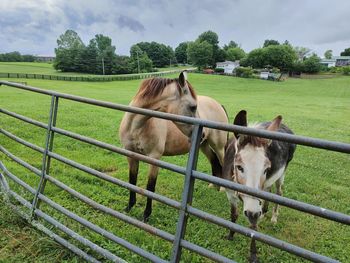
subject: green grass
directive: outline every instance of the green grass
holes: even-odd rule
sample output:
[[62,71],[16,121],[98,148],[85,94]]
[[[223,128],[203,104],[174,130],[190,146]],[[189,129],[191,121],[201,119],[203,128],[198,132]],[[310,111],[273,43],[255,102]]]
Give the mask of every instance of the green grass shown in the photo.
[[[249,121],[261,121],[270,120],[280,113],[283,117],[284,121],[296,134],[350,143],[349,117],[350,113],[350,78],[344,77],[312,80],[292,79],[278,83],[253,79],[246,79],[196,74],[190,74],[189,79],[199,94],[213,97],[226,107],[231,120],[240,109],[247,109]],[[349,214],[350,179],[349,181],[350,159],[349,155],[299,146],[287,172],[284,190],[284,195],[290,198]],[[272,225],[267,218],[260,223],[260,231],[302,247],[337,259],[343,262],[350,262],[350,228],[346,226],[299,212],[282,206],[278,224]],[[0,220],[5,220],[5,224],[0,224],[0,261],[15,262],[20,258],[24,262],[33,262],[32,258],[25,256],[29,253],[33,253],[38,261],[47,262],[75,261],[80,260],[63,249],[43,250],[35,254],[36,248],[29,245],[36,240],[41,244],[46,244],[48,239],[27,227],[22,231],[24,224],[8,215],[10,211],[2,208]],[[58,115],[58,126],[109,143],[119,146],[118,129],[123,113],[97,107],[61,100]],[[97,212],[78,201],[51,184],[47,184],[45,192],[50,198],[83,217],[127,240],[165,259],[169,259],[172,245],[109,216]],[[64,165],[56,161],[52,161],[51,175],[96,201],[120,211],[125,208],[128,198],[128,190],[109,184]],[[127,105],[137,90],[141,80],[119,82],[95,83],[36,80],[26,80],[28,85]],[[126,181],[128,180],[127,162],[124,157],[57,135],[55,139],[54,149],[57,153]],[[246,262],[249,251],[249,239],[237,234],[232,242],[222,238],[227,234],[227,230],[191,217],[187,229],[186,239],[231,258],[239,262]],[[25,115],[47,123],[50,100],[48,96],[41,95],[2,86],[0,90],[0,104],[3,108]],[[196,207],[224,218],[229,218],[229,205],[224,194],[207,188],[207,183],[196,182],[193,205]],[[144,260],[96,234],[89,231],[43,204],[43,210],[84,236],[131,262],[144,262]],[[45,139],[45,131],[23,123],[6,116],[1,116],[0,126],[20,137],[43,147]],[[183,177],[162,169],[158,177],[157,192],[176,200],[180,200],[183,186]],[[178,212],[154,201],[154,208],[149,224],[171,233],[175,233]],[[0,139],[1,145],[33,165],[39,168],[43,156],[16,144],[1,134]],[[258,242],[260,262],[301,262],[302,260]],[[33,174],[15,164],[1,153],[1,158],[11,171],[33,187],[37,186],[38,180]],[[19,231],[24,243],[28,243],[27,248],[7,249],[7,245],[12,239],[8,231]],[[138,202],[129,215],[141,220],[146,198],[138,195]],[[183,262],[207,262],[207,260],[184,250]],[[147,179],[147,165],[141,164],[138,185],[145,187]],[[198,170],[210,173],[210,167],[204,156],[200,155]],[[163,159],[179,165],[186,165],[187,155]],[[11,183],[11,187],[31,200],[24,190]],[[238,223],[247,226],[247,222],[241,212]]]

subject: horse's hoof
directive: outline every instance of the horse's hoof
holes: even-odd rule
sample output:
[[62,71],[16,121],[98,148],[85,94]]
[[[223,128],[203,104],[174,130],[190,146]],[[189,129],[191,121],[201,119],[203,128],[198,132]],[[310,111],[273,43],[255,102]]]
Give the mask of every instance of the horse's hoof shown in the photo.
[[146,223],[148,223],[149,219],[149,216],[144,216],[143,218],[143,222]]
[[220,187],[219,191],[221,192],[225,192],[225,187],[221,186]]
[[128,213],[129,212],[131,212],[129,211],[133,208],[128,205],[124,210],[124,211]]

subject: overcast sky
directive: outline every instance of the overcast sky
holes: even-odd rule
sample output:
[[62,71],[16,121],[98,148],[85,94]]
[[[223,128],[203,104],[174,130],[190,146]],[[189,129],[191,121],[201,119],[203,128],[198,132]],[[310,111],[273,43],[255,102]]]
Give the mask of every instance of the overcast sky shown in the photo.
[[106,0],[6,0],[0,0],[0,53],[14,51],[39,55],[54,55],[54,50],[57,38],[68,29],[74,29],[86,44],[96,34],[102,33],[112,38],[118,54],[128,54],[131,45],[141,41],[154,41],[167,44],[175,48],[180,42],[194,40],[201,33],[208,30],[213,30],[218,34],[221,47],[232,39],[240,44],[244,50],[249,51],[262,45],[265,39],[275,39],[281,42],[287,39],[292,45],[309,47],[315,52],[322,56],[327,49],[333,49],[333,55],[337,55],[346,48],[350,47],[350,0],[215,0],[197,0],[165,1],[158,0],[142,1],[126,0],[122,1]]

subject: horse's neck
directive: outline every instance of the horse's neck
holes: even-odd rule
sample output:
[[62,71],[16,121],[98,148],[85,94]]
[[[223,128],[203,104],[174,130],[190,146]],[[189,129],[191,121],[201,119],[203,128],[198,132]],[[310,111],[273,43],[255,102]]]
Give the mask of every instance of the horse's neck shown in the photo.
[[[127,129],[130,131],[134,131],[140,129],[144,129],[142,128],[146,127],[147,121],[152,117],[144,115],[129,112],[125,114],[126,122],[128,125]],[[146,107],[134,101],[133,100],[130,104],[130,106],[142,108],[147,109],[156,110],[151,107]]]

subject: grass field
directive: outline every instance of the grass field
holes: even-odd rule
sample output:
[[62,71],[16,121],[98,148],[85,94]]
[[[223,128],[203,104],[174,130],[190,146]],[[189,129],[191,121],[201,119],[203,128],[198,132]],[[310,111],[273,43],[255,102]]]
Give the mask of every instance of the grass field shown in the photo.
[[[232,121],[235,114],[242,109],[247,109],[250,121],[261,121],[270,120],[280,113],[285,122],[297,134],[350,143],[350,78],[344,77],[317,80],[289,79],[284,82],[276,82],[196,74],[190,74],[189,79],[199,94],[211,96],[225,106]],[[345,213],[350,214],[350,155],[298,146],[294,159],[291,163],[285,179],[284,196]],[[260,231],[305,248],[337,259],[343,262],[350,262],[350,228],[346,226],[282,207],[278,223],[272,226],[268,219],[261,220]],[[60,247],[46,237],[30,228],[1,204],[0,223],[0,262],[75,262],[81,260]],[[111,144],[120,145],[117,134],[122,112],[61,100],[58,115],[58,126]],[[45,193],[56,202],[117,235],[165,259],[169,259],[172,245],[111,217],[103,215],[73,198],[53,185],[48,184]],[[96,201],[120,211],[125,208],[128,198],[128,191],[53,161],[51,172],[53,176]],[[138,89],[140,80],[131,81],[100,83],[87,83],[39,80],[26,80],[29,85],[116,103],[127,104]],[[54,151],[81,163],[127,181],[127,163],[124,157],[57,135],[55,139]],[[249,239],[237,234],[231,242],[223,238],[228,231],[190,216],[186,239],[240,262],[246,262],[249,251]],[[2,86],[0,90],[0,103],[1,107],[47,123],[50,97]],[[203,210],[228,219],[229,215],[229,205],[224,194],[208,188],[206,183],[196,182],[193,205]],[[144,262],[144,260],[94,233],[88,231],[71,220],[57,213],[43,204],[42,209],[76,231],[131,262]],[[45,139],[45,131],[1,115],[0,126],[20,137],[43,147]],[[184,177],[161,169],[158,179],[156,192],[180,201]],[[175,232],[178,212],[154,201],[154,208],[149,224],[171,233]],[[258,242],[260,262],[303,262],[294,256]],[[41,155],[16,144],[1,134],[0,139],[1,145],[40,169]],[[1,159],[11,171],[33,187],[37,187],[38,181],[36,177],[1,154]],[[138,196],[138,202],[129,215],[141,220],[146,198]],[[207,260],[184,250],[183,262],[207,262]],[[147,165],[141,164],[138,185],[144,187],[146,183]],[[186,165],[187,155],[163,159],[179,165]],[[197,168],[210,174],[210,166],[201,154]],[[248,226],[241,212],[238,223]],[[11,184],[14,189],[30,198],[23,190]]]
[[[52,63],[27,62],[0,62],[0,73],[22,73],[35,74],[58,75],[67,75],[71,76],[80,75],[92,75],[90,74],[85,73],[67,72],[61,72],[54,69]],[[165,71],[179,69],[183,69],[190,68],[190,66],[181,66],[177,67],[171,67],[159,68],[156,70],[161,71]]]

